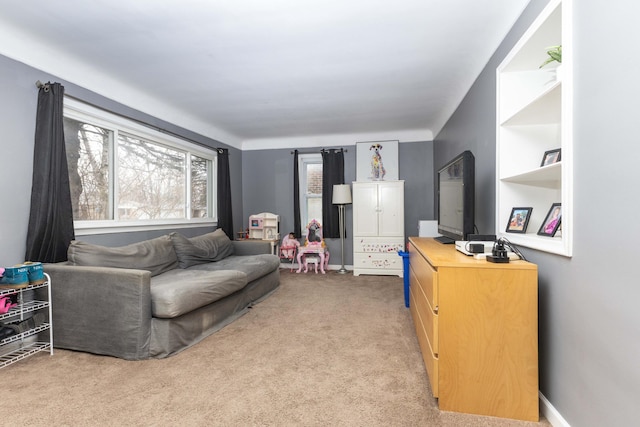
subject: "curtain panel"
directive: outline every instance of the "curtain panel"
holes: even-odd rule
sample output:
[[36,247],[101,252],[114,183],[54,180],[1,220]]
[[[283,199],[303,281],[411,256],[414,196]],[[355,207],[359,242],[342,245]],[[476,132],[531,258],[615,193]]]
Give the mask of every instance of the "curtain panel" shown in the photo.
[[293,191],[294,225],[294,234],[296,238],[300,239],[302,236],[301,215],[300,202],[300,191],[299,168],[299,154],[298,150],[294,150],[294,178]]
[[332,205],[333,189],[333,185],[338,184],[344,184],[344,154],[343,150],[330,149],[328,150],[322,150],[323,168],[323,183],[322,198],[323,220],[322,224],[323,228],[323,236],[326,238],[340,238],[340,226],[338,205]]
[[38,95],[34,148],[31,201],[27,234],[25,260],[55,263],[67,260],[67,251],[69,244],[74,238],[73,213],[69,182],[69,177],[63,127],[63,109],[64,87],[58,83],[48,83],[40,87]]
[[228,149],[217,148],[218,156],[217,185],[218,196],[217,201],[218,228],[222,228],[226,235],[233,240],[234,236],[232,205],[230,176],[229,155]]

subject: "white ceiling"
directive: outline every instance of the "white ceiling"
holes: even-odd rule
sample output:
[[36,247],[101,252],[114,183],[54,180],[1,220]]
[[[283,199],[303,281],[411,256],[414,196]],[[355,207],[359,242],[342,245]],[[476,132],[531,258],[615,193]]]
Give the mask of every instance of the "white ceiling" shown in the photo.
[[430,139],[440,131],[529,0],[134,0],[70,0],[28,1],[0,0],[0,53],[132,107],[233,146],[249,150],[279,143],[301,146],[322,134],[326,144],[331,135],[397,139],[399,134],[410,140]]

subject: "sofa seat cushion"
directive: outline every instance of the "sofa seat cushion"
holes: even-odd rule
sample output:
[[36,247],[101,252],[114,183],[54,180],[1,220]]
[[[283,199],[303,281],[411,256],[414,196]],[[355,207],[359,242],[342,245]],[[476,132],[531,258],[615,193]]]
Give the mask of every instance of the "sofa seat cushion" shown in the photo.
[[232,270],[217,271],[187,270],[176,269],[151,278],[151,284],[150,288],[152,312],[153,317],[164,318],[174,318],[219,300],[245,287],[248,282],[246,273]]
[[270,254],[260,254],[258,255],[251,255],[241,256],[235,255],[229,256],[219,261],[206,264],[202,264],[190,267],[185,271],[198,270],[214,271],[227,270],[235,270],[240,271],[246,274],[249,283],[264,276],[279,268],[280,264],[280,260],[278,256]]
[[107,267],[146,270],[151,272],[151,276],[155,276],[178,267],[178,260],[169,235],[160,237],[121,247],[107,247],[76,240],[71,241],[68,250],[68,260],[71,265],[84,266]]

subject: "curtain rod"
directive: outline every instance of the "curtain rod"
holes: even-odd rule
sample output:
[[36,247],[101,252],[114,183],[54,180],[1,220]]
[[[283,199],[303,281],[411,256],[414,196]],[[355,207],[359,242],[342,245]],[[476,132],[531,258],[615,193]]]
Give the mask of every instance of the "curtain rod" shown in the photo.
[[[201,147],[218,151],[221,147],[214,147],[177,133],[151,124],[142,120],[134,118],[125,114],[117,112],[76,96],[68,94],[65,90],[64,96],[70,98],[114,115],[121,117],[162,133],[182,139],[197,145]],[[37,88],[44,88],[45,92],[49,90],[49,83],[43,83],[38,79],[35,84]],[[159,120],[163,120],[145,113],[140,111],[141,113]],[[223,143],[212,138],[208,138],[202,135],[205,138],[209,139],[218,143]],[[182,129],[189,130],[178,125],[173,125]],[[118,101],[115,101],[108,98],[104,98],[110,101],[118,103]],[[127,107],[133,109],[133,107]],[[189,131],[195,133],[197,132]]]
[[[298,151],[298,154],[314,154],[318,152],[316,151],[309,151],[301,152],[303,151]],[[323,148],[319,151],[322,153],[328,151],[333,149],[327,149]],[[348,150],[343,148],[337,149],[336,147],[335,150],[339,150],[343,152],[348,152]],[[295,154],[295,151],[291,151],[290,154]]]
[[43,88],[44,88],[45,92],[48,92],[50,88],[50,87],[49,83],[46,84],[41,82],[40,80],[37,80],[35,84],[38,89]]

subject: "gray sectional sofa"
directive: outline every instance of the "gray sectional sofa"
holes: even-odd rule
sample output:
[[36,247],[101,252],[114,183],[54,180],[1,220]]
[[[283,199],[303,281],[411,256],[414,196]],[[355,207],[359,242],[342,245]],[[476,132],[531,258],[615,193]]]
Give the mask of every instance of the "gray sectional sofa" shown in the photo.
[[191,239],[176,233],[117,248],[100,246],[74,240],[68,249],[68,262],[45,265],[45,270],[51,277],[54,347],[113,356],[130,360],[167,357],[193,345],[244,314],[252,305],[264,299],[277,289],[280,281],[279,258],[271,253],[270,243],[262,241],[232,241],[220,229]]

